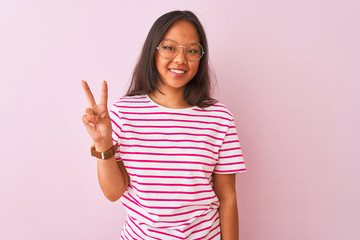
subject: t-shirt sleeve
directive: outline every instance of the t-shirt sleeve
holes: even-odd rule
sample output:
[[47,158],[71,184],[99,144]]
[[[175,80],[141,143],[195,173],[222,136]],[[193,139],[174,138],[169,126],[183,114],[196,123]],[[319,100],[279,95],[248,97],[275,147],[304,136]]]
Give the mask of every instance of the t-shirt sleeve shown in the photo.
[[115,154],[115,157],[117,161],[121,161],[120,152],[120,142],[121,124],[121,117],[117,106],[115,106],[115,103],[114,103],[109,113],[111,121],[112,127],[112,136],[113,144],[114,146],[117,142],[119,145],[119,146]]
[[243,157],[242,151],[238,137],[235,125],[233,118],[230,122],[229,127],[227,131],[223,142],[220,148],[218,160],[213,173],[222,174],[229,174],[242,172],[246,172],[246,168]]

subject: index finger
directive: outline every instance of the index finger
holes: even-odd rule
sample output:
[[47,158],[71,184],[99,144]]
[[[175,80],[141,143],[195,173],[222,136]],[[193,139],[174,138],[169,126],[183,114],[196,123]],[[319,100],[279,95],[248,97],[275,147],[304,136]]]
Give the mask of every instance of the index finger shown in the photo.
[[100,101],[100,105],[108,106],[107,105],[108,93],[108,89],[107,82],[104,80],[102,84],[102,91]]
[[81,83],[87,99],[91,107],[93,107],[97,104],[96,103],[94,99],[93,95],[86,81],[82,80],[82,82]]

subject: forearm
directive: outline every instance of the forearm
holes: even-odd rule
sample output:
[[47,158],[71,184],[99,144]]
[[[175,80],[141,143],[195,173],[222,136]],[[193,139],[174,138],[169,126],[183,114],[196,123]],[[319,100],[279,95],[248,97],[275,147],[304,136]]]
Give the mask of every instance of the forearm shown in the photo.
[[220,202],[220,207],[219,211],[220,217],[220,224],[222,240],[238,240],[239,236],[238,214],[236,197],[235,199],[225,199],[221,201]]
[[[121,171],[119,166],[115,159],[115,155],[112,158],[104,160],[100,159],[97,159],[97,171],[99,184],[106,198],[107,198],[111,201],[116,201],[122,196],[128,185],[128,179],[126,175]],[[99,151],[104,151],[111,147],[96,146],[95,144],[95,148]],[[112,144],[107,144],[110,145]]]

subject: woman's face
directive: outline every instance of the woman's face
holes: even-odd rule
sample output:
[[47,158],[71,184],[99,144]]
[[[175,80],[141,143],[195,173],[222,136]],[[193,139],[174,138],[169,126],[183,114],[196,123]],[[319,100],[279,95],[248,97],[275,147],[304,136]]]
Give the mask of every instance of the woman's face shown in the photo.
[[[158,87],[160,91],[164,93],[175,90],[178,91],[184,91],[186,84],[194,77],[198,70],[200,60],[195,62],[187,61],[184,54],[184,49],[181,47],[179,47],[177,55],[171,59],[166,59],[161,56],[157,50],[155,57],[155,63],[158,71],[163,82],[158,81]],[[175,23],[168,31],[165,35],[162,40],[171,40],[175,42],[180,46],[186,46],[190,43],[200,43],[200,37],[195,26],[191,23],[187,21],[182,20]]]

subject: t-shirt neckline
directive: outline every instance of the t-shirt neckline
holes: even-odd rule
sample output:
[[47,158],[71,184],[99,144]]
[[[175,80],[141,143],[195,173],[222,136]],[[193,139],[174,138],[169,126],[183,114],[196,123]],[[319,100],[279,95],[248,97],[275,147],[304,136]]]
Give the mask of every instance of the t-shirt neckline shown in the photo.
[[153,101],[148,95],[149,94],[145,94],[146,98],[154,105],[160,108],[168,111],[181,112],[185,112],[190,111],[196,108],[198,107],[196,106],[195,106],[184,108],[169,108],[159,104]]

